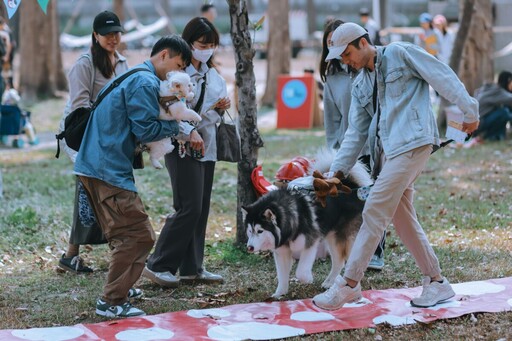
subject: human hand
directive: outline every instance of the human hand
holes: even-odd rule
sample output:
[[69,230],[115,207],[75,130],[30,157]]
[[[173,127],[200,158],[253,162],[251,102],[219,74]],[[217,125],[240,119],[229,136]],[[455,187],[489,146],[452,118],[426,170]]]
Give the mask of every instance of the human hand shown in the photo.
[[219,100],[214,104],[214,108],[217,109],[221,110],[225,110],[230,108],[231,104],[229,97],[224,97]]
[[190,134],[190,146],[193,151],[201,152],[199,154],[204,155],[205,150],[204,146],[204,142],[201,136],[197,131],[195,128]]
[[468,134],[470,134],[474,132],[478,127],[479,126],[479,122],[477,121],[475,122],[469,123],[463,122],[462,127],[462,131]]

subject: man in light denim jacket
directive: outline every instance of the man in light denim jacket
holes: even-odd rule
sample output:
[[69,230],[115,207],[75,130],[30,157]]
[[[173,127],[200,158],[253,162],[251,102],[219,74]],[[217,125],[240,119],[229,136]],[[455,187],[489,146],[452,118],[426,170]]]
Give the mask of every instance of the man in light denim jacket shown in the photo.
[[358,25],[351,23],[345,23],[336,29],[332,36],[327,60],[341,57],[343,63],[362,71],[353,84],[348,130],[330,169],[331,174],[338,171],[348,174],[367,138],[370,144],[372,163],[379,173],[363,211],[363,222],[346,265],[344,276],[339,276],[329,290],[312,298],[315,304],[324,309],[339,309],[346,303],[361,299],[360,281],[385,228],[393,221],[397,233],[414,258],[424,277],[422,295],[411,300],[411,305],[418,307],[431,307],[456,295],[447,279],[442,276],[439,262],[417,218],[413,204],[414,182],[423,170],[434,147],[440,144],[439,134],[430,101],[429,84],[442,96],[458,106],[464,113],[463,132],[472,133],[478,126],[478,102],[469,95],[453,71],[447,66],[417,46],[407,43],[392,43],[385,47],[375,47],[368,43],[367,32]]

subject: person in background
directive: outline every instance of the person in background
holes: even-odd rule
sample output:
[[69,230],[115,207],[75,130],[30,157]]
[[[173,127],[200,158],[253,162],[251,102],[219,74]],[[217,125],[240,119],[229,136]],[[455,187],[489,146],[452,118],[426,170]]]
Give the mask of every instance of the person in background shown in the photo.
[[344,23],[333,32],[331,45],[326,60],[342,57],[342,62],[361,71],[353,83],[349,128],[326,177],[331,177],[338,172],[348,175],[365,143],[369,143],[372,163],[380,172],[365,203],[362,223],[347,261],[343,276],[339,275],[332,286],[325,292],[314,297],[312,302],[320,308],[332,310],[342,308],[346,303],[359,301],[362,297],[360,283],[375,248],[380,241],[384,230],[392,222],[398,235],[414,258],[423,275],[423,289],[421,295],[410,300],[413,307],[427,308],[449,299],[456,295],[447,279],[442,276],[439,262],[417,217],[414,205],[414,183],[425,167],[434,147],[440,145],[439,133],[429,94],[429,84],[444,97],[458,106],[464,114],[462,130],[467,133],[471,133],[478,128],[478,102],[468,94],[464,86],[449,67],[414,44],[395,42],[384,47],[371,45],[367,32],[359,25],[352,23]]
[[441,35],[439,31],[433,27],[433,20],[432,16],[428,13],[422,13],[419,17],[419,22],[423,32],[416,36],[414,41],[416,45],[419,45],[429,53],[438,59],[441,52]]
[[[112,251],[106,283],[101,297],[96,302],[96,315],[108,317],[129,317],[145,315],[145,312],[132,306],[129,298],[142,296],[142,291],[132,287],[140,277],[148,255],[154,244],[155,236],[152,225],[136,187],[133,169],[138,142],[145,143],[177,136],[181,139],[190,141],[195,148],[200,147],[194,128],[185,122],[159,120],[160,107],[159,100],[160,82],[165,79],[168,72],[182,70],[190,63],[191,53],[189,45],[179,35],[161,37],[153,47],[149,59],[136,67],[142,69],[130,75],[116,87],[107,94],[91,115],[85,131],[80,149],[76,157],[74,172],[78,176],[86,191],[98,222],[102,229]],[[104,89],[113,83],[113,79]]]
[[[325,60],[328,54],[328,47],[334,30],[345,22],[341,20],[334,19],[327,22],[324,28],[324,32],[322,42],[322,51],[319,68],[320,77],[324,85],[323,97],[324,111],[324,124],[326,135],[326,141],[328,149],[338,150],[344,138],[349,122],[348,118],[351,100],[352,82],[359,72],[347,65],[342,63],[339,59],[335,58],[328,61]],[[380,270],[384,267],[384,258],[385,240],[386,232],[384,232],[383,237],[376,249],[368,266],[369,269]],[[370,161],[368,145],[364,146],[359,158],[367,167],[370,171]]]
[[205,18],[213,24],[217,16],[217,11],[215,6],[211,3],[207,3],[207,4],[202,5],[200,11],[200,16],[205,17]]
[[446,18],[442,15],[439,14],[433,17],[433,24],[434,28],[438,30],[441,34],[440,45],[440,51],[438,55],[439,59],[446,64],[449,64],[453,48],[455,36],[452,32],[448,30],[448,23]]
[[380,37],[380,28],[376,21],[370,16],[370,12],[368,8],[364,7],[360,9],[359,13],[361,22],[363,27],[367,30],[369,37],[371,41],[374,45],[382,45],[382,43]]
[[13,71],[12,66],[14,55],[14,51],[16,47],[16,44],[11,30],[7,24],[6,19],[0,16],[0,38],[4,41],[5,53],[2,57],[2,67],[1,71],[4,82],[4,89],[14,88],[13,81]]
[[476,97],[479,102],[480,108],[480,117],[481,123],[479,127],[473,134],[473,138],[463,146],[467,148],[486,141],[500,141],[506,139],[506,126],[508,122],[512,122],[512,73],[507,71],[503,71],[499,74],[497,83],[486,84],[480,88],[476,90]]
[[167,287],[175,287],[182,283],[198,282],[207,284],[224,282],[221,275],[207,271],[204,265],[205,242],[215,166],[217,159],[216,126],[225,110],[230,107],[225,81],[213,66],[211,59],[214,51],[219,44],[219,35],[213,24],[204,17],[196,17],[189,21],[183,31],[182,36],[192,48],[192,61],[186,70],[195,86],[196,92],[191,106],[202,118],[194,132],[201,142],[200,146],[186,145],[182,148],[175,148],[173,152],[164,156],[172,186],[175,213],[167,217],[152,255],[148,259],[143,275],[159,285]]
[[[65,107],[63,117],[60,123],[60,131],[64,131],[64,119],[74,110],[81,107],[90,108],[96,99],[101,89],[113,78],[128,70],[127,59],[117,51],[121,40],[121,34],[124,30],[119,19],[115,13],[108,11],[103,11],[96,16],[93,23],[92,43],[89,51],[78,58],[71,68],[68,74],[69,90],[69,98]],[[101,230],[93,216],[84,216],[84,212],[91,211],[84,189],[77,176],[75,183],[75,195],[72,226],[67,251],[62,256],[58,264],[61,269],[75,273],[92,273],[93,269],[85,265],[79,254],[80,244],[88,244],[86,231]],[[60,140],[61,146],[74,163],[77,152],[67,146],[64,140]],[[94,242],[107,243],[103,239]]]

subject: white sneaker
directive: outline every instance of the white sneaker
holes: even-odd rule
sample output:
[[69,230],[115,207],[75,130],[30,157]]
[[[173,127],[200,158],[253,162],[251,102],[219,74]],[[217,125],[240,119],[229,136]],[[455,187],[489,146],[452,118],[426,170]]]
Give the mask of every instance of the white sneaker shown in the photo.
[[423,278],[423,289],[420,297],[415,298],[410,301],[411,306],[424,308],[434,306],[439,303],[444,302],[456,295],[447,279],[443,276],[443,282],[431,281],[430,277],[427,276]]
[[313,299],[313,303],[317,306],[323,309],[330,310],[335,310],[340,308],[346,303],[350,303],[359,301],[362,297],[361,292],[361,287],[359,282],[356,287],[352,288],[348,286],[346,281],[339,275],[338,275],[333,285],[325,292],[321,294],[316,295]]
[[158,284],[162,286],[169,287],[177,287],[179,286],[179,282],[178,278],[168,271],[166,272],[156,272],[151,270],[146,266],[145,266],[142,273],[143,276]]
[[179,280],[184,283],[188,283],[195,282],[208,284],[209,283],[223,283],[224,281],[222,276],[220,275],[209,272],[203,269],[203,270],[200,275],[185,276],[181,276],[180,274]]

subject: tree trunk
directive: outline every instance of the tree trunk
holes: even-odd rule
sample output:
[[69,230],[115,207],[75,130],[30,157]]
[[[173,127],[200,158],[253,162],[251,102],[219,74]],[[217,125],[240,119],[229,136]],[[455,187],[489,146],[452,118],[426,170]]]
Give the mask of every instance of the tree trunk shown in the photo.
[[282,74],[289,74],[290,70],[291,48],[289,30],[289,20],[288,16],[289,10],[289,5],[288,0],[282,0],[278,1],[269,1],[267,11],[269,22],[268,32],[269,32],[267,51],[267,75],[265,92],[262,98],[262,106],[274,107],[277,93],[277,77]]
[[59,38],[59,25],[56,2],[52,0],[48,5],[46,16],[36,1],[25,1],[20,4],[18,11],[20,14],[20,40],[23,44],[19,44],[20,60],[23,61],[23,66],[20,70],[20,92],[22,92],[25,100],[30,103],[35,101],[39,98],[53,97],[58,90],[67,90],[67,81],[63,70]]
[[0,4],[0,16],[2,16],[5,20],[9,20],[7,19],[8,17],[7,8],[5,6],[5,2],[2,2],[2,4]]
[[470,94],[474,94],[475,90],[485,83],[492,82],[494,77],[494,65],[491,57],[494,51],[493,36],[492,2],[487,0],[476,0],[474,6],[474,10],[469,31],[468,38],[464,47],[463,56],[459,70],[459,76]]
[[315,1],[313,0],[307,0],[307,10],[308,34],[311,35],[316,31],[316,19],[317,15],[316,12]]
[[[474,11],[474,4],[475,0],[466,0],[463,4],[461,15],[459,19],[459,27],[455,38],[449,65],[455,73],[459,75],[459,70],[464,49],[469,32]],[[445,109],[450,103],[445,99],[441,97],[440,105],[439,106],[437,122],[439,131],[444,131],[446,128],[446,114]]]
[[256,197],[251,180],[251,176],[252,170],[257,166],[258,153],[258,149],[263,146],[263,142],[260,136],[257,126],[257,117],[256,94],[255,79],[253,61],[255,53],[252,44],[251,35],[249,29],[249,22],[246,4],[246,0],[227,0],[231,21],[231,37],[234,47],[236,67],[235,79],[238,90],[239,126],[241,141],[242,159],[238,164],[237,197],[237,222],[236,243],[240,244],[245,243],[247,239],[243,224],[240,208],[243,205],[247,205],[255,201]]
[[[118,16],[121,23],[121,24],[125,24],[126,18],[124,4],[124,0],[114,0],[113,3],[113,12]],[[122,42],[121,42],[117,48],[118,52],[123,53],[127,48],[127,47],[126,43]]]
[[159,1],[156,6],[157,12],[159,15],[167,17],[169,21],[165,29],[165,34],[169,35],[175,33],[176,33],[176,29],[173,25],[171,21],[171,13],[172,13],[170,5],[169,0],[159,0]]

